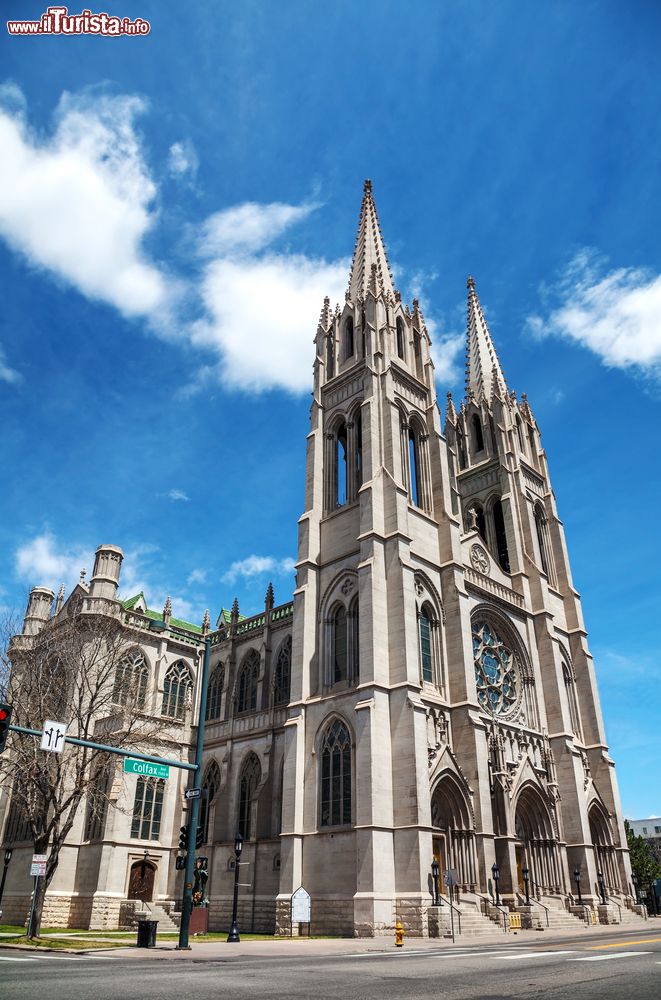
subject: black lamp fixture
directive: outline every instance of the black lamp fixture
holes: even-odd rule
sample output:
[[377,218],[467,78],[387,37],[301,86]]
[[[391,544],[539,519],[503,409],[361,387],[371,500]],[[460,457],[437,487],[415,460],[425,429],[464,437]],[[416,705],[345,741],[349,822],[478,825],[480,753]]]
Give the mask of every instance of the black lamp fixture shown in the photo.
[[495,887],[495,901],[496,907],[500,905],[499,889],[499,885],[500,871],[498,865],[494,863],[491,870],[494,883]]
[[13,853],[13,848],[9,846],[5,849],[4,856],[4,867],[1,881],[0,882],[0,902],[1,902],[4,890],[8,867]]
[[597,880],[598,884],[599,892],[601,896],[602,904],[604,905],[606,904],[605,883],[603,874],[600,870],[597,873]]
[[638,878],[633,870],[631,876],[633,887],[636,904],[638,904],[640,900],[639,901],[638,884]]
[[243,838],[240,832],[236,834],[234,845],[235,857],[234,886],[232,920],[231,926],[227,940],[228,943],[236,943],[240,942],[240,938],[237,920],[238,897],[239,881],[239,867],[243,844]]
[[525,894],[526,904],[528,906],[530,905],[529,886],[529,870],[527,866],[524,866],[522,870],[522,875],[524,883]]
[[579,905],[582,905],[583,902],[581,892],[581,874],[580,869],[576,868],[573,873],[574,880],[576,885],[578,901]]
[[438,906],[440,902],[439,895],[439,864],[435,857],[432,861],[431,868],[433,881],[434,895],[434,906]]

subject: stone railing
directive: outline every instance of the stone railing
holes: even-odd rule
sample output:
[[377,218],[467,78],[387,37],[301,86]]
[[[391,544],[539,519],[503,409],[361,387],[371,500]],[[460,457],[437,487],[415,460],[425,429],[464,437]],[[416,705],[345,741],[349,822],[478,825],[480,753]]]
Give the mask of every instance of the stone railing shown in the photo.
[[524,600],[522,596],[504,585],[492,579],[477,572],[469,567],[464,567],[465,578],[473,587],[496,597],[519,608],[524,608]]

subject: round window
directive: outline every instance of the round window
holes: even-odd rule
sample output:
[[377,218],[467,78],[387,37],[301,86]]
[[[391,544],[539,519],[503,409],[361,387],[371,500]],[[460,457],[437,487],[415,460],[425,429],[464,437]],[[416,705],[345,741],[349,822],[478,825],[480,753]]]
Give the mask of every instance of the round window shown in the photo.
[[474,622],[472,628],[472,636],[477,693],[479,704],[491,714],[505,716],[516,710],[520,694],[519,673],[514,654],[502,638],[492,623],[482,619]]

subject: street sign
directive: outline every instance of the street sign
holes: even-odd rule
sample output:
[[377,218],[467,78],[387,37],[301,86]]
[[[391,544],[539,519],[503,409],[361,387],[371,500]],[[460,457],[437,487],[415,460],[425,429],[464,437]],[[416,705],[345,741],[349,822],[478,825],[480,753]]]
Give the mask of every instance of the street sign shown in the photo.
[[45,720],[43,727],[40,749],[51,752],[61,753],[64,747],[67,724],[51,720]]
[[31,876],[45,876],[46,872],[47,855],[43,854],[33,854],[32,859],[30,873]]
[[291,898],[291,923],[310,923],[311,919],[311,896],[303,887],[299,887],[294,893]]
[[458,873],[456,869],[449,869],[443,872],[443,879],[446,886],[450,888],[456,886],[458,882]]
[[202,789],[200,788],[190,788],[185,790],[184,797],[188,800],[196,799],[201,797]]
[[131,758],[125,758],[123,768],[124,772],[138,775],[165,779],[169,778],[169,766]]

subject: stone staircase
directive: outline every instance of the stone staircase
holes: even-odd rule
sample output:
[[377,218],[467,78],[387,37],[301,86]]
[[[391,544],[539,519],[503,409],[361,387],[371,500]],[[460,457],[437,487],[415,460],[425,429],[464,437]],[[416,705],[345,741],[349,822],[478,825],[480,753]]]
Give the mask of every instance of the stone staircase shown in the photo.
[[530,915],[532,919],[532,929],[539,930],[559,931],[563,930],[574,931],[586,923],[584,918],[565,909],[555,906],[549,906],[546,910],[540,905],[533,904],[530,909]]
[[157,934],[164,933],[179,933],[178,917],[180,921],[180,913],[169,913],[159,904],[153,902],[143,903],[140,909],[136,908],[135,913],[136,920],[145,919],[158,921]]

